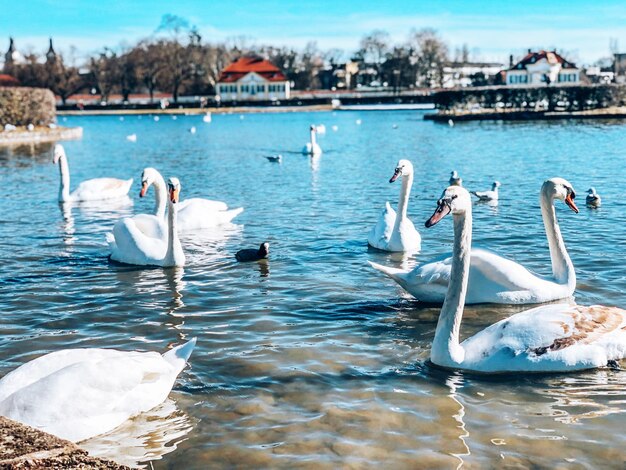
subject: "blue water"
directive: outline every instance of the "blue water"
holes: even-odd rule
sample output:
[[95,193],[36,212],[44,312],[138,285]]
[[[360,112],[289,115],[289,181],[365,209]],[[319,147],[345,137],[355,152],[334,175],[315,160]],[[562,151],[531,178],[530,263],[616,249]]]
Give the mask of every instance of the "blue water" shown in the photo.
[[[43,353],[71,347],[111,347],[128,350],[161,350],[194,336],[199,340],[189,368],[181,374],[167,404],[150,418],[140,417],[106,436],[83,443],[93,453],[131,464],[151,462],[155,468],[260,467],[406,467],[575,466],[587,469],[625,462],[623,416],[626,409],[626,377],[623,372],[598,371],[556,376],[486,378],[434,369],[427,361],[439,309],[422,305],[366,264],[368,260],[395,266],[410,266],[451,250],[452,226],[448,219],[428,230],[423,227],[454,168],[469,189],[487,190],[495,178],[501,182],[499,207],[474,206],[474,243],[510,257],[541,274],[550,274],[550,260],[537,197],[542,181],[555,175],[568,179],[576,189],[581,212],[577,215],[558,202],[557,216],[578,277],[575,301],[626,307],[624,164],[625,121],[501,123],[459,123],[453,127],[423,121],[421,111],[346,112],[214,115],[210,125],[197,116],[162,116],[157,123],[149,116],[68,117],[60,124],[85,128],[83,140],[65,143],[74,188],[81,180],[100,176],[133,177],[132,204],[58,207],[59,175],[49,145],[0,149],[0,184],[5,193],[0,219],[0,310],[0,376]],[[188,263],[183,269],[138,268],[109,263],[105,235],[120,217],[153,210],[153,197],[138,199],[140,172],[149,165],[182,181],[181,198],[203,196],[245,208],[233,227],[181,236]],[[387,183],[400,157],[414,162],[415,180],[408,213],[422,234],[422,253],[410,259],[367,249],[367,234],[388,199],[395,206],[401,185]],[[477,306],[466,308],[462,329],[464,337],[525,307]],[[327,134],[318,138],[324,155],[313,160],[300,154],[311,124],[326,124]],[[240,249],[256,247],[265,240],[272,244],[268,263],[237,263],[233,254]],[[603,196],[600,210],[584,208],[584,194],[591,185]],[[263,156],[283,154],[283,164],[269,163]],[[135,144],[125,138],[136,132]]]

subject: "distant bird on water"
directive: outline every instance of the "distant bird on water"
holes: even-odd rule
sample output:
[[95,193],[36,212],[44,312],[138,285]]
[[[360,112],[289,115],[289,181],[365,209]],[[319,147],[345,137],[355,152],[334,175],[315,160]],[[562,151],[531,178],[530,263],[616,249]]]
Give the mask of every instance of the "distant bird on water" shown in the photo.
[[135,134],[131,134],[127,136],[126,135],[126,139],[131,142],[136,142],[137,140],[137,135]]
[[237,252],[235,256],[237,260],[241,262],[256,261],[262,260],[267,258],[269,254],[269,242],[265,242],[261,244],[259,249],[243,249]]
[[498,193],[498,189],[501,185],[499,181],[494,181],[492,185],[492,189],[488,191],[470,191],[470,193],[479,198],[480,201],[497,201],[499,197]]
[[192,126],[189,130],[189,131],[191,134],[195,134],[197,130],[195,126]]
[[599,194],[598,195],[594,187],[592,187],[588,190],[588,194],[586,197],[586,205],[591,208],[597,208],[601,206],[601,198]]
[[449,185],[454,186],[462,186],[462,179],[463,178],[459,177],[458,172],[455,170],[451,172],[451,175],[449,181]]
[[266,157],[269,162],[280,163],[282,162],[282,155],[274,155],[272,156],[266,156]]

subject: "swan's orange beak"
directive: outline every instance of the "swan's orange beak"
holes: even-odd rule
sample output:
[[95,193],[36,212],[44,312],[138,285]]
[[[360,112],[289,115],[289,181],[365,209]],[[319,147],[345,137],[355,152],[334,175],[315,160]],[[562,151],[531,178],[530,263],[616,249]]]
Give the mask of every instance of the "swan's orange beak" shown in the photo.
[[426,228],[429,228],[436,224],[448,214],[450,213],[451,209],[449,205],[445,201],[441,200],[438,202],[438,206],[433,215],[427,220],[425,224]]
[[568,194],[565,199],[564,201],[570,208],[570,209],[576,213],[579,213],[579,210],[576,205],[574,201],[575,195],[575,193],[571,192],[573,193]]
[[170,190],[170,201],[175,204],[176,203],[178,203],[179,199],[179,190],[174,188],[173,188],[171,189]]
[[392,177],[390,178],[389,183],[393,183],[399,177],[401,173],[401,169],[400,168],[396,168],[394,173]]
[[148,185],[147,181],[143,181],[142,184],[139,196],[143,198],[146,194],[148,189]]

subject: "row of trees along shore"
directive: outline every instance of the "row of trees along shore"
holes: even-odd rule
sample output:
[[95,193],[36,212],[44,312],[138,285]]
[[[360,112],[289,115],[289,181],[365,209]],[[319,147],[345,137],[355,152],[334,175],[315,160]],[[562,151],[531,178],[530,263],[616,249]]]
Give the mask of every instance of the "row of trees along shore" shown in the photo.
[[[175,102],[182,95],[212,95],[221,70],[239,56],[252,54],[267,58],[282,70],[298,91],[331,88],[332,72],[348,59],[367,67],[371,76],[379,82],[398,89],[440,86],[444,63],[449,60],[449,48],[433,29],[412,30],[405,43],[394,44],[386,31],[376,30],[361,38],[359,50],[349,55],[341,49],[320,50],[313,41],[301,50],[267,45],[256,45],[243,36],[220,43],[205,42],[196,27],[189,27],[188,21],[173,15],[165,15],[159,27],[151,38],[141,40],[133,46],[121,46],[115,49],[106,47],[82,63],[78,61],[76,48],[71,48],[68,54],[57,53],[43,62],[41,56],[34,52],[27,53],[21,63],[5,64],[5,72],[17,78],[22,86],[44,87],[52,90],[65,103],[70,96],[84,91],[98,94],[105,103],[111,94],[120,94],[126,102],[131,93],[148,93],[152,102],[155,91],[171,93]],[[456,52],[454,60],[467,60],[468,50],[466,46]]]

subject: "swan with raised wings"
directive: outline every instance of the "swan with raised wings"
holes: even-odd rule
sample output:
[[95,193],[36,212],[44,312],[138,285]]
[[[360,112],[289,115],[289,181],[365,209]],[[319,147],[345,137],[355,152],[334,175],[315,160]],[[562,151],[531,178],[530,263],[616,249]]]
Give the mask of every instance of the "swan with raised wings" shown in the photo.
[[426,227],[432,227],[448,214],[453,214],[454,242],[450,280],[437,325],[431,351],[431,360],[434,364],[448,368],[488,373],[525,372],[563,372],[615,365],[616,361],[626,357],[626,311],[615,307],[556,304],[541,306],[521,312],[495,323],[461,343],[459,339],[461,322],[473,258],[471,251],[472,225],[472,206],[469,193],[461,187],[450,186],[444,192],[433,215],[426,223]]
[[178,178],[170,178],[168,182],[169,195],[167,221],[167,232],[160,238],[150,237],[139,229],[133,218],[125,218],[114,226],[113,233],[106,236],[111,249],[111,259],[122,263],[136,265],[147,265],[167,267],[178,266],[185,266],[185,256],[180,243],[177,228],[177,218],[179,194],[181,187]]
[[393,183],[398,177],[402,177],[402,183],[397,214],[387,201],[385,209],[382,212],[377,223],[370,232],[368,238],[368,243],[373,247],[381,250],[395,252],[415,252],[421,250],[421,238],[419,233],[415,228],[413,223],[407,216],[407,208],[411,189],[413,181],[413,166],[409,160],[404,159],[399,161],[389,182]]
[[82,181],[74,191],[70,193],[70,180],[69,167],[65,150],[61,144],[56,144],[54,148],[53,160],[53,164],[59,164],[60,176],[59,202],[73,202],[102,200],[119,198],[127,196],[134,179],[124,180],[113,178],[98,178]]
[[[201,198],[192,198],[180,201],[178,208],[178,232],[214,227],[229,223],[244,210],[243,208],[229,209],[225,202]],[[155,189],[155,205],[154,218],[146,217],[140,221],[140,229],[146,233],[158,233],[161,222],[165,220],[166,198],[166,184],[160,173],[155,168],[145,168],[142,173],[142,185],[139,197],[144,197],[152,184]]]
[[[540,194],[540,202],[544,225],[548,240],[552,266],[552,277],[541,277],[530,272],[520,264],[483,249],[472,249],[466,303],[471,304],[481,303],[524,304],[540,303],[570,297],[573,293],[576,286],[576,277],[573,265],[566,249],[556,217],[554,200],[564,201],[574,212],[578,213],[578,209],[574,203],[575,191],[569,182],[561,178],[552,178],[543,183]],[[420,265],[409,271],[387,267],[370,262],[372,266],[390,277],[418,300],[434,303],[443,302],[450,277],[452,258],[449,253],[428,263]]]
[[164,353],[128,351],[94,348],[68,349],[50,353],[33,360],[12,371],[0,380],[0,415],[7,417],[68,440],[78,442],[108,432],[132,417],[156,407],[167,398],[179,373],[183,370],[196,343],[195,338]]
[[316,126],[312,125],[310,127],[310,141],[305,144],[302,150],[302,153],[308,155],[322,155],[322,149],[316,141],[316,135],[317,131]]

